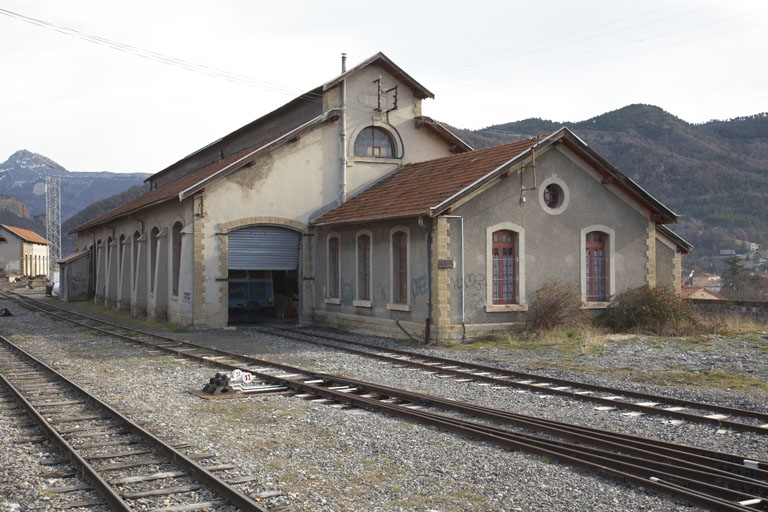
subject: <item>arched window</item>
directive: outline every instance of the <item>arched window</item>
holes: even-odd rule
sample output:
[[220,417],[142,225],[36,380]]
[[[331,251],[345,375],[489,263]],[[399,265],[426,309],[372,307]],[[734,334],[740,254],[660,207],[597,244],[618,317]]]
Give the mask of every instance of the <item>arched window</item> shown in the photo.
[[593,231],[586,234],[586,298],[587,302],[606,302],[607,298],[606,245],[608,238],[608,234],[598,231]]
[[384,129],[373,126],[368,126],[359,133],[354,144],[354,156],[391,158],[395,158],[395,145],[391,137]]
[[157,250],[159,230],[157,227],[154,227],[151,232],[150,241],[150,259],[151,263],[150,268],[150,290],[153,294],[155,290],[155,285],[157,266]]
[[133,235],[132,246],[132,266],[133,286],[134,290],[136,288],[137,276],[137,270],[138,260],[139,252],[138,254],[139,243],[139,239],[141,235],[139,231],[136,231]]
[[357,239],[357,299],[363,301],[370,301],[371,296],[370,292],[371,286],[371,237],[367,234],[360,234]]
[[392,236],[392,303],[397,304],[408,304],[408,237],[406,232],[402,231],[396,231]]
[[178,222],[173,225],[172,232],[172,255],[173,287],[173,295],[177,296],[179,292],[180,264],[181,264],[181,247],[182,237],[181,232],[183,228],[182,223]]
[[333,235],[328,237],[328,285],[327,287],[329,299],[340,299],[340,239],[338,235]]
[[516,247],[517,237],[515,232],[508,230],[499,230],[492,233],[492,244],[493,280],[492,284],[493,288],[492,293],[493,304],[515,304],[517,301],[516,293],[517,271],[517,254]]

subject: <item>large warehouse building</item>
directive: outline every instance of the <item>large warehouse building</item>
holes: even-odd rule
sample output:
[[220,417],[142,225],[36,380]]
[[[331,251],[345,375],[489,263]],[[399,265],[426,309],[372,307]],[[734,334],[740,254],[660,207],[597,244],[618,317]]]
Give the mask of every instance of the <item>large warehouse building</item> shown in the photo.
[[554,278],[577,285],[587,308],[604,308],[616,293],[644,284],[680,287],[680,255],[691,247],[664,226],[678,218],[565,128],[537,138],[475,151],[443,126],[422,114],[422,101],[434,95],[380,52],[330,81],[149,177],[150,192],[77,228],[79,250],[91,251],[95,300],[130,312],[186,325],[212,327],[276,317],[394,335],[426,336],[435,340],[471,337],[506,329],[524,320],[533,292],[545,282]]

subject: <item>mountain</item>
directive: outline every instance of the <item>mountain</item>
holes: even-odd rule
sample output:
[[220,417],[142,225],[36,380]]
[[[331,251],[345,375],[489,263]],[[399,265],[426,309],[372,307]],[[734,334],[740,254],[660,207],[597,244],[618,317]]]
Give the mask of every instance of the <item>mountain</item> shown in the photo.
[[599,153],[674,211],[681,215],[680,224],[672,227],[695,245],[697,254],[708,254],[723,248],[736,248],[740,240],[754,241],[764,246],[768,243],[768,113],[700,124],[691,124],[655,106],[635,104],[580,122],[556,122],[539,119],[529,119],[492,126],[478,130],[457,130],[459,135],[476,148],[483,147],[555,130],[566,125]]
[[45,176],[61,176],[62,219],[66,219],[94,202],[119,193],[135,185],[140,185],[149,174],[143,173],[77,172],[71,172],[52,160],[42,155],[25,150],[21,150],[16,152],[0,165],[0,193],[23,201],[29,209],[32,215],[44,214],[46,209],[45,186]]
[[42,236],[45,237],[45,228],[44,224],[37,220],[32,216],[24,203],[14,198],[0,194],[0,224],[8,225],[25,229],[29,229]]
[[94,202],[84,209],[62,222],[62,255],[66,255],[74,252],[77,242],[76,235],[68,233],[83,224],[142,195],[149,190],[148,184],[136,185],[124,191],[104,199]]

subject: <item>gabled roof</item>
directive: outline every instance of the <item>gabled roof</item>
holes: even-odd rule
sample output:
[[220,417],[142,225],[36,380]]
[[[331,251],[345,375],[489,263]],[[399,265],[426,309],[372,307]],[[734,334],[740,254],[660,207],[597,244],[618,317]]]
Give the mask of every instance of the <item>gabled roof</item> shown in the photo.
[[429,91],[409,75],[386,56],[382,52],[378,52],[369,58],[323,85],[321,90],[327,91],[340,83],[351,75],[373,64],[379,65],[385,69],[397,79],[410,87],[416,97],[421,99],[434,98],[434,94]]
[[456,153],[471,151],[474,149],[446,126],[435,120],[426,116],[417,116],[415,119],[417,126],[423,126],[430,129],[449,144],[451,152]]
[[25,229],[2,224],[2,227],[10,231],[21,238],[26,242],[44,244],[48,244],[47,240],[30,230]]
[[209,165],[163,185],[88,222],[74,229],[71,233],[82,231],[93,227],[159,204],[174,200],[182,200],[192,195],[213,180],[231,173],[243,167],[259,156],[284,144],[290,142],[305,131],[332,119],[338,114],[334,111],[329,111],[312,120],[288,131],[276,137],[262,141],[257,144],[242,150],[222,160]]
[[691,253],[694,246],[687,241],[664,225],[657,225],[655,229],[674,242],[680,249],[682,253],[687,254]]
[[491,170],[503,165],[530,148],[534,140],[524,140],[428,161],[404,165],[395,172],[388,175],[372,186],[349,199],[346,203],[315,220],[313,224],[317,226],[347,224],[385,219],[429,216],[432,208],[457,192],[470,185]]
[[693,295],[699,294],[709,296],[713,300],[728,300],[727,298],[721,295],[706,288],[702,287],[693,287],[689,286],[681,288],[681,297],[685,299],[688,298],[693,298]]
[[611,182],[618,186],[634,199],[649,209],[657,222],[675,222],[678,216],[654,198],[633,181],[624,175],[590,148],[566,127],[550,134],[433,160],[406,165],[354,196],[346,203],[314,220],[312,224],[318,226],[352,224],[377,220],[426,216],[434,217],[448,210],[456,203],[492,181],[497,179],[530,157],[532,153],[554,144],[563,144],[576,153]]

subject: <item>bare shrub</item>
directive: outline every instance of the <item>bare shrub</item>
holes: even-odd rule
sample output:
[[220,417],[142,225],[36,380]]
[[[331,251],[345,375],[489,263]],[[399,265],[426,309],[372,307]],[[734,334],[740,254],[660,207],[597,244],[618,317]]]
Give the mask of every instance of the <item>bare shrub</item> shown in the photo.
[[698,319],[692,306],[686,302],[671,289],[667,287],[653,287],[644,286],[623,292],[617,296],[612,306],[605,311],[599,318],[599,322],[616,332],[639,332],[660,335],[684,335],[691,334],[697,330]]
[[529,311],[533,329],[537,331],[546,331],[558,327],[572,327],[579,323],[583,318],[582,312],[579,308],[581,303],[577,290],[572,284],[562,285],[558,280],[548,282],[536,291],[536,298],[532,303]]

